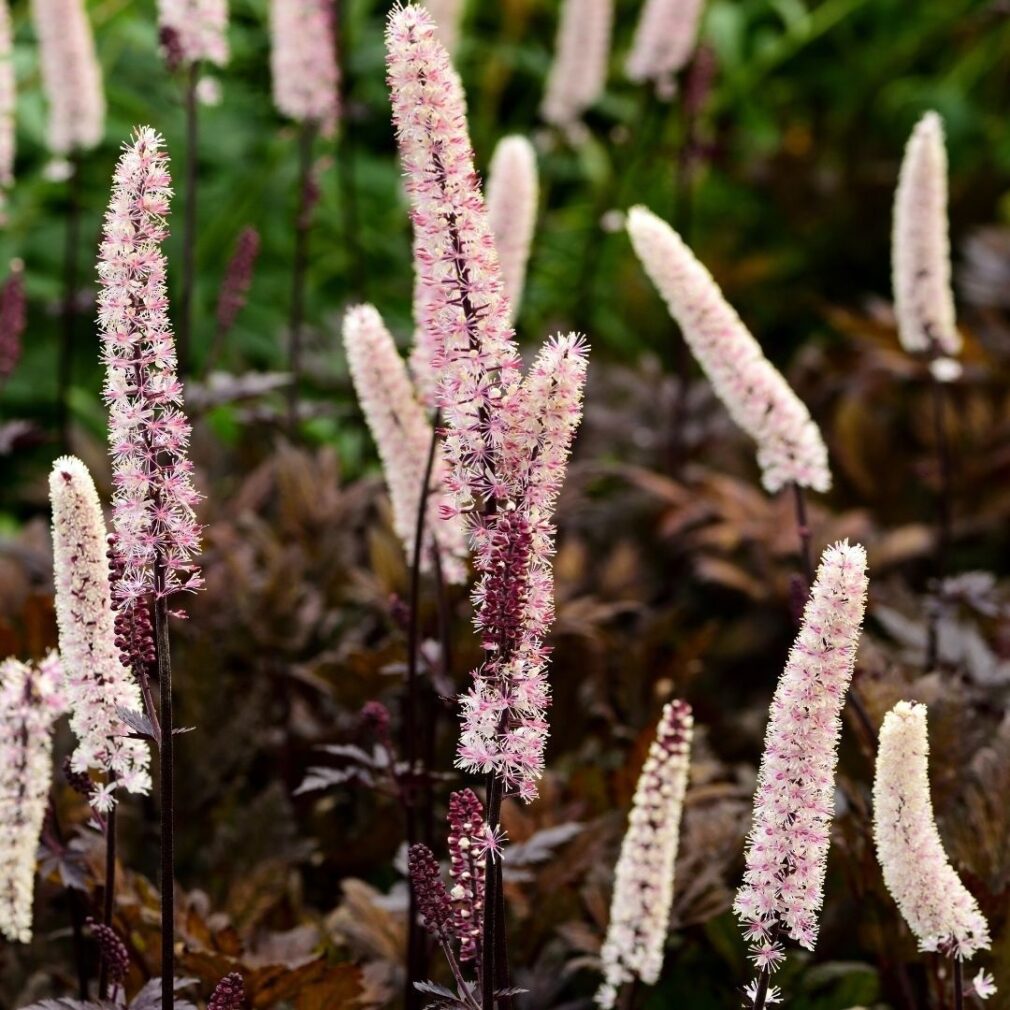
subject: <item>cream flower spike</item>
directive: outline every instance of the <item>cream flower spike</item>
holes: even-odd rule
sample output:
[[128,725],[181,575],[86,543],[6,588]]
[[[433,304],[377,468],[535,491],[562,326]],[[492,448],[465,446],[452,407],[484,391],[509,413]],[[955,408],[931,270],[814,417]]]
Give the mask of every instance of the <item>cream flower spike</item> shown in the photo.
[[802,401],[767,358],[734,309],[729,305],[709,271],[700,263],[678,234],[665,222],[641,205],[629,211],[627,227],[635,252],[683,332],[684,338],[735,422],[755,440],[764,487],[772,494],[790,483],[825,493],[832,486],[827,451],[820,431]]
[[929,792],[927,706],[901,701],[886,715],[880,732],[874,783],[874,835],[878,858],[887,887],[923,951],[938,951],[965,959],[990,946],[989,929],[979,907],[948,861],[936,824]]
[[502,138],[496,146],[489,168],[487,187],[487,207],[490,225],[499,257],[506,295],[509,301],[512,321],[517,316],[524,289],[527,267],[536,221],[539,190],[536,152],[528,139],[518,134]]
[[920,119],[907,143],[895,197],[892,244],[893,287],[899,335],[903,347],[910,353],[930,356],[939,366],[934,372],[941,381],[948,381],[959,373],[959,368],[950,368],[951,362],[961,351],[962,339],[957,327],[952,288],[948,216],[948,171],[942,119],[936,112],[929,112]]

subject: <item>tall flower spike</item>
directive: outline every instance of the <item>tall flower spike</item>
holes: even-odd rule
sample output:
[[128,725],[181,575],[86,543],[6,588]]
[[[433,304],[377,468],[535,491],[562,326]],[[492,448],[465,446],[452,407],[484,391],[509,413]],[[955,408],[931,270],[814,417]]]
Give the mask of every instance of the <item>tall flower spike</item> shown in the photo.
[[755,440],[765,489],[772,493],[792,482],[824,493],[832,486],[826,448],[820,432],[803,403],[763,353],[760,346],[725,299],[716,282],[675,231],[647,209],[639,205],[630,210],[627,228],[636,254],[682,330],[683,336],[734,421]]
[[961,336],[957,328],[952,288],[947,204],[948,198],[947,160],[942,121],[936,112],[928,112],[917,124],[907,144],[895,197],[892,244],[894,297],[900,340],[907,352],[937,358],[956,357],[961,349]]
[[478,584],[474,596],[486,661],[474,673],[474,687],[462,700],[464,723],[457,759],[460,768],[495,773],[510,791],[532,799],[542,769],[548,700],[542,635],[552,616],[549,555],[553,533],[549,518],[580,413],[587,347],[574,335],[548,343],[526,383],[520,381],[519,362],[499,265],[473,163],[462,89],[428,12],[416,5],[398,6],[391,11],[387,31],[388,76],[394,116],[415,229],[415,252],[421,290],[418,325],[432,348],[432,365],[441,378],[437,398],[446,427],[444,446],[451,469],[445,481],[455,501],[442,515],[469,514]]
[[166,221],[171,197],[170,178],[161,136],[146,126],[136,131],[117,164],[99,255],[99,322],[103,339],[102,359],[107,369],[103,396],[109,408],[109,442],[113,463],[113,520],[117,560],[124,566],[113,593],[126,606],[146,596],[166,597],[182,590],[198,590],[203,582],[193,558],[199,552],[200,530],[193,509],[198,497],[192,483],[192,465],[188,457],[190,426],[182,410],[182,385],[177,376],[175,347],[169,320],[165,282],[166,262],[160,247],[168,233]]
[[608,929],[601,953],[605,979],[596,996],[597,1005],[606,1010],[614,1006],[620,986],[636,978],[653,985],[659,978],[670,917],[683,802],[688,782],[693,721],[692,710],[685,702],[676,701],[666,704],[637,785],[627,829],[616,868]]
[[424,5],[429,11],[437,26],[439,37],[443,45],[449,53],[453,53],[457,47],[461,23],[464,11],[465,0],[424,0]]
[[[403,545],[409,564],[413,562],[418,507],[432,435],[432,427],[414,393],[405,364],[379,314],[371,305],[362,305],[350,310],[344,319],[343,338],[354,387],[380,455],[393,509],[395,530]],[[441,487],[443,464],[439,453],[433,472],[433,487],[427,506],[427,532],[438,544],[442,566],[448,581],[460,584],[465,582],[467,550],[464,524],[458,514],[443,522],[438,516],[445,497]],[[431,543],[427,536],[421,562],[422,570],[429,570],[432,562]]]
[[333,132],[339,115],[339,69],[336,62],[335,15],[332,0],[270,0],[271,58],[274,103],[281,114],[297,122],[314,122],[326,133]]
[[484,867],[480,852],[485,836],[484,808],[480,800],[472,790],[465,789],[451,793],[448,808],[450,868],[453,885],[450,895],[453,904],[454,928],[460,943],[460,960],[480,963],[484,905]]
[[12,29],[8,0],[0,0],[0,224],[3,220],[8,192],[14,181],[14,165],[16,145],[16,78],[13,60]]
[[614,10],[614,0],[563,0],[555,45],[555,53],[541,108],[541,115],[545,121],[560,128],[571,128],[602,94],[606,85]]
[[442,879],[439,865],[432,852],[426,845],[418,843],[410,846],[408,850],[408,872],[410,883],[415,895],[419,914],[425,926],[432,935],[441,942],[448,942],[453,936],[452,920],[453,916],[451,902]]
[[[146,742],[130,738],[132,731],[119,715],[119,709],[141,711],[139,687],[119,657],[106,552],[107,538],[100,502],[89,471],[79,459],[67,456],[57,459],[50,474],[50,496],[53,514],[53,543],[57,616],[61,656],[66,676],[65,691],[71,714],[71,727],[79,742],[70,766],[75,773],[96,769],[115,776],[116,783],[131,792],[145,794],[150,791],[149,752]],[[112,790],[108,785],[98,792],[96,807],[105,809],[112,803]]]
[[178,55],[184,63],[193,64],[205,61],[221,67],[227,63],[229,55],[227,33],[229,16],[228,11],[228,0],[158,0],[159,27],[163,35],[169,31],[174,37],[174,45],[178,47]]
[[22,354],[22,338],[26,324],[26,304],[23,275],[23,261],[16,260],[11,263],[11,272],[0,290],[0,384],[6,381],[16,368]]
[[480,774],[493,771],[524,800],[534,800],[543,767],[548,728],[546,710],[551,700],[546,671],[547,651],[542,643],[554,618],[552,557],[554,549],[553,513],[580,418],[586,376],[588,347],[578,334],[550,339],[535,359],[521,387],[502,405],[501,436],[494,479],[501,495],[501,508],[495,515],[473,524],[471,539],[479,578],[473,592],[475,622],[488,655],[485,664],[474,673],[474,685],[462,699],[463,723],[457,755],[457,766]]
[[802,623],[773,698],[759,773],[752,826],[748,839],[744,880],[733,907],[752,945],[752,956],[759,969],[774,969],[783,955],[780,940],[786,935],[811,951],[816,942],[831,824],[834,812],[834,787],[841,714],[855,663],[867,592],[866,555],[863,547],[842,542],[825,549],[804,613]]
[[536,221],[539,188],[536,153],[531,143],[524,136],[515,135],[502,138],[497,145],[490,163],[487,186],[487,205],[490,225],[500,262],[507,297],[511,307],[511,320],[517,316],[523,293],[527,267]]
[[106,110],[101,71],[96,56],[93,36],[83,0],[31,0],[32,13],[39,44],[42,78],[49,105],[47,137],[49,148],[54,155],[66,156],[76,151],[88,150],[98,145],[103,136]]
[[646,0],[636,28],[631,51],[626,62],[626,72],[629,79],[638,82],[650,81],[659,82],[669,81],[690,61],[697,43],[699,26],[705,0]]
[[880,732],[874,783],[874,835],[878,858],[887,887],[923,951],[938,951],[960,958],[970,958],[976,951],[990,947],[989,928],[973,896],[969,893],[947,859],[934,818],[929,789],[927,714],[926,706],[901,701],[886,715]]
[[0,664],[0,931],[12,942],[29,942],[32,936],[34,879],[39,839],[47,807],[52,771],[52,728],[62,709],[62,700],[58,686],[63,677],[56,654],[51,654],[36,666],[10,658]]
[[520,382],[519,362],[502,275],[474,166],[461,85],[444,47],[439,43],[432,17],[423,7],[409,5],[392,9],[386,32],[388,80],[415,233],[416,265],[425,296],[419,300],[417,325],[431,340],[431,364],[442,379],[437,397],[450,433],[446,446],[454,466],[453,483],[463,511],[481,496],[480,485],[494,447],[490,423],[491,413]]

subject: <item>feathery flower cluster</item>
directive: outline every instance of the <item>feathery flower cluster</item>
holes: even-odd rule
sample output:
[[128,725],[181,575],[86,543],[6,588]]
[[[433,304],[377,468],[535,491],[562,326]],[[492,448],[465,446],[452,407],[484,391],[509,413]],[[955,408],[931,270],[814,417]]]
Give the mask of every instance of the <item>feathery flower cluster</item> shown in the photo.
[[64,708],[59,688],[62,678],[59,659],[51,654],[36,666],[10,658],[0,664],[0,932],[13,942],[30,942],[32,935],[34,879],[38,844],[46,810],[52,773],[52,727]]
[[[350,309],[344,320],[343,339],[355,391],[379,451],[392,504],[395,530],[403,545],[409,563],[413,562],[416,534],[417,514],[433,432],[432,427],[415,395],[405,364],[377,310],[368,304]],[[444,492],[439,491],[444,464],[439,454],[433,469],[433,488],[427,506],[427,529],[437,544],[444,573],[448,581],[462,585],[466,578],[466,533],[462,517],[456,514],[446,520],[439,520],[439,510],[444,504]],[[421,570],[430,570],[432,562],[431,543],[426,542],[421,558]]]
[[693,721],[691,706],[676,700],[665,707],[636,788],[627,831],[623,840],[615,875],[608,930],[601,952],[605,980],[596,994],[596,1003],[604,1010],[613,1008],[620,985],[637,977],[650,985],[657,981],[661,968],[673,897],[675,866],[679,842],[682,807],[688,781]]
[[661,82],[670,80],[688,63],[696,45],[704,0],[646,0],[636,28],[631,51],[626,62],[626,72],[629,79],[638,82],[649,80]]
[[247,226],[239,235],[232,258],[229,262],[221,287],[217,305],[216,318],[219,337],[227,334],[233,327],[240,311],[245,305],[252,282],[254,267],[260,251],[261,242],[259,233],[253,226]]
[[449,825],[448,845],[450,856],[450,871],[453,883],[450,895],[453,904],[454,930],[460,942],[460,958],[461,962],[480,961],[483,930],[484,894],[484,863],[481,852],[486,837],[483,804],[472,790],[465,789],[450,794],[447,820]]
[[510,319],[515,320],[522,298],[528,261],[536,222],[539,187],[536,153],[531,143],[523,136],[513,135],[502,138],[496,146],[489,168],[487,187],[487,208],[490,226],[498,254],[507,298],[511,307]]
[[432,935],[441,942],[448,942],[453,936],[453,912],[451,900],[443,882],[438,862],[429,847],[420,843],[415,843],[408,849],[408,872],[411,885],[415,895],[419,914],[425,926]]
[[[116,785],[141,795],[150,791],[149,750],[145,742],[129,738],[130,730],[119,714],[119,709],[141,710],[140,690],[119,656],[106,551],[107,535],[98,494],[86,466],[77,457],[58,457],[50,474],[50,494],[53,516],[53,547],[57,614],[60,650],[66,678],[64,687],[71,712],[71,727],[79,742],[70,767],[79,773],[95,768],[115,776]],[[96,793],[95,805],[100,810],[112,803],[112,785],[108,783]]]
[[246,997],[243,979],[239,973],[233,972],[224,976],[218,981],[207,1005],[207,1010],[240,1010],[245,1005]]
[[339,70],[336,60],[335,32],[336,28],[333,0],[270,0],[271,62],[274,102],[281,114],[297,122],[310,122],[318,124],[325,134],[333,132],[339,115]]
[[465,0],[424,0],[424,5],[429,11],[437,26],[440,41],[449,53],[453,53],[456,48],[458,41]]
[[12,262],[11,273],[0,289],[0,383],[4,382],[12,374],[21,358],[22,348],[22,338],[26,323],[26,302],[23,275],[23,264],[19,259]]
[[158,0],[158,17],[160,30],[164,34],[171,33],[181,62],[192,64],[205,61],[221,66],[227,63],[229,55],[227,36],[228,22],[228,0]]
[[[485,662],[474,673],[474,688],[462,699],[464,722],[457,762],[464,769],[496,773],[510,790],[532,799],[542,767],[547,727],[544,711],[549,699],[542,638],[553,615],[550,558],[553,542],[551,515],[581,411],[587,347],[576,335],[554,339],[546,345],[523,382],[499,263],[474,167],[461,87],[429,14],[419,6],[394,7],[387,28],[388,79],[415,230],[416,265],[425,296],[418,300],[418,327],[432,340],[432,364],[440,379],[437,400],[446,424],[445,449],[451,468],[444,481],[455,502],[443,509],[443,517],[467,513],[478,581],[474,596],[485,646]],[[521,601],[507,612],[492,612],[507,599]]]
[[539,353],[520,388],[503,404],[496,436],[496,466],[491,476],[501,509],[474,522],[471,535],[476,570],[481,574],[473,592],[477,624],[488,659],[476,673],[473,687],[462,699],[464,720],[457,757],[458,766],[471,771],[494,772],[526,801],[537,796],[537,782],[542,774],[548,727],[545,712],[551,699],[546,674],[547,651],[542,642],[554,618],[553,559],[555,531],[552,518],[565,473],[568,456],[581,415],[588,347],[578,334],[552,338]]
[[927,715],[926,706],[901,701],[886,715],[880,731],[874,783],[874,839],[885,883],[918,942],[920,950],[941,952],[960,958],[970,958],[976,951],[990,947],[989,928],[976,902],[949,863],[935,822],[929,790]]
[[763,353],[760,346],[725,299],[713,277],[671,227],[643,206],[630,209],[627,227],[636,254],[682,330],[684,338],[735,422],[755,440],[765,489],[773,493],[791,482],[823,492],[832,486],[826,448],[820,432],[801,400]]
[[947,207],[948,199],[947,159],[941,117],[930,111],[917,124],[906,147],[895,198],[892,242],[894,298],[900,341],[908,353],[928,355],[933,358],[956,357],[961,349],[961,336],[957,328],[952,287]]
[[6,191],[13,185],[16,142],[16,77],[13,59],[13,44],[11,18],[8,0],[0,0],[0,220],[6,203]]
[[752,956],[759,969],[774,969],[782,956],[780,934],[785,934],[807,949],[815,947],[834,802],[834,785],[841,712],[854,667],[864,612],[867,588],[866,555],[862,546],[839,542],[824,551],[803,617],[802,623],[772,701],[746,854],[746,873],[733,907],[752,945]]
[[548,78],[545,95],[541,105],[541,115],[545,121],[560,128],[573,127],[586,110],[594,104],[605,88],[609,61],[615,0],[563,0],[556,39],[554,60]]
[[171,194],[168,166],[161,136],[147,126],[136,131],[132,143],[126,146],[117,166],[99,254],[99,321],[103,336],[102,359],[107,368],[103,397],[109,408],[109,441],[114,470],[113,523],[116,534],[115,550],[124,572],[113,589],[117,600],[127,605],[149,594],[163,598],[180,591],[200,589],[202,580],[193,558],[199,548],[200,530],[193,509],[198,496],[192,485],[192,465],[187,455],[190,426],[182,410],[182,385],[177,376],[175,345],[167,312],[166,267],[161,245],[168,233],[166,221]]
[[103,137],[106,106],[100,67],[97,60],[91,27],[86,14],[84,0],[31,0],[32,14],[39,43],[42,80],[49,104],[47,139],[52,154],[66,156],[77,150],[88,150],[96,146]]

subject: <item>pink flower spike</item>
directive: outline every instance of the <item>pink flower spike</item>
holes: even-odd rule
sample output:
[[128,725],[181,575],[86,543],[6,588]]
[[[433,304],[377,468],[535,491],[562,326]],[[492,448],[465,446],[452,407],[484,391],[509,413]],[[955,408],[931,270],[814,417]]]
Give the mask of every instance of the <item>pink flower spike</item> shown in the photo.
[[100,503],[90,474],[80,459],[62,456],[55,461],[50,477],[50,496],[53,513],[53,542],[55,597],[61,655],[66,676],[63,687],[70,712],[71,728],[79,740],[70,765],[76,773],[96,769],[115,779],[131,792],[143,794],[150,792],[149,751],[146,742],[130,738],[133,731],[120,716],[120,710],[141,712],[141,694],[130,670],[123,665],[118,647],[107,556],[107,536]]
[[52,774],[52,727],[63,710],[62,684],[63,676],[58,657],[51,653],[39,665],[27,664],[11,657],[0,664],[0,881],[0,932],[12,942],[27,943],[32,937],[35,870],[40,835],[47,807]]
[[333,0],[270,0],[271,62],[274,103],[281,114],[297,122],[316,123],[326,135],[334,132],[339,115],[339,68],[336,62],[336,24]]
[[16,146],[16,77],[13,59],[13,46],[12,27],[8,0],[0,0],[0,223],[3,223],[7,194],[14,181],[14,166]]
[[772,494],[790,483],[822,492],[831,489],[831,476],[823,437],[803,403],[763,353],[761,347],[726,300],[712,276],[672,228],[643,206],[636,206],[629,211],[627,227],[636,254],[679,325],[685,339],[734,421],[756,442],[764,487]]
[[696,47],[699,27],[705,0],[646,0],[636,28],[631,51],[626,62],[626,72],[629,79],[637,82],[652,81],[661,85],[671,81],[690,61]]
[[192,485],[192,467],[187,455],[190,425],[181,410],[182,399],[165,287],[165,259],[160,247],[168,233],[166,220],[171,194],[168,166],[161,136],[147,127],[137,130],[117,166],[99,254],[99,322],[104,342],[102,358],[107,370],[103,396],[109,408],[109,446],[113,461],[113,524],[116,535],[116,553],[123,570],[113,590],[117,599],[128,603],[148,593],[161,598],[202,586],[194,556],[199,550],[200,529],[192,507],[199,498]]
[[[737,894],[733,908],[752,941],[751,956],[758,968],[774,968],[782,955],[777,939],[781,934],[812,950],[817,937],[817,919],[823,900],[823,886],[834,806],[834,782],[843,703],[852,676],[864,613],[867,587],[866,556],[863,547],[842,542],[824,550],[801,625],[773,698],[758,779],[752,826],[747,840],[745,879]],[[767,926],[763,937],[754,922]]]
[[104,134],[106,105],[101,72],[96,56],[92,30],[83,0],[31,0],[31,9],[39,46],[43,85],[49,105],[47,140],[50,152],[62,158],[76,151],[90,150],[99,144]]
[[874,783],[874,839],[885,883],[923,951],[939,950],[959,958],[971,958],[976,951],[990,947],[989,927],[977,903],[948,861],[934,818],[929,789],[927,713],[926,706],[901,701],[886,715],[880,731]]
[[636,788],[633,805],[616,868],[609,923],[601,954],[605,980],[595,996],[600,1010],[611,1010],[620,986],[637,978],[651,985],[659,979],[673,898],[675,864],[679,845],[681,815],[688,781],[693,721],[691,706],[676,700],[665,707]]
[[[414,393],[405,364],[379,314],[372,306],[365,305],[350,309],[344,319],[343,338],[354,387],[380,455],[393,509],[394,525],[410,564],[413,558],[419,500],[432,437],[432,427]],[[438,544],[443,570],[449,583],[462,584],[466,579],[468,553],[465,540],[465,528],[461,517],[440,518],[444,504],[441,478],[444,468],[442,454],[438,451],[433,472],[432,490],[428,502],[427,537],[421,561],[422,570],[428,571],[432,565],[431,536]]]
[[610,52],[615,0],[562,0],[553,60],[540,113],[547,123],[563,129],[572,129],[605,89]]
[[229,50],[227,37],[228,21],[228,0],[158,0],[159,28],[164,39],[166,33],[172,33],[173,43],[178,49],[178,55],[185,64],[193,64],[205,61],[222,67],[228,62]]
[[525,284],[527,265],[536,222],[539,188],[536,153],[531,143],[522,135],[503,137],[496,146],[489,168],[487,188],[487,202],[490,225],[499,257],[512,320],[517,316]]
[[894,298],[900,340],[906,352],[953,360],[961,351],[962,339],[956,325],[955,309],[952,289],[948,216],[948,172],[942,120],[936,112],[928,112],[917,124],[907,144],[895,197],[892,244]]

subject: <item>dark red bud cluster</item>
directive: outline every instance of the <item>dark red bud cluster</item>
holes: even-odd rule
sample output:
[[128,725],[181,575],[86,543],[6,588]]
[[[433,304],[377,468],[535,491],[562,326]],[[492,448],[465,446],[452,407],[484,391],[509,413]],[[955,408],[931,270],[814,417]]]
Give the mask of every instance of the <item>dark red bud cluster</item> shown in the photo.
[[479,958],[484,906],[484,885],[483,862],[479,854],[479,839],[483,831],[484,819],[483,803],[471,789],[464,789],[450,794],[447,820],[449,825],[448,845],[450,856],[450,870],[454,885],[450,896],[453,903],[455,933],[460,941],[460,961],[466,961]]
[[452,928],[453,912],[451,900],[442,879],[439,865],[431,850],[426,845],[418,843],[411,846],[408,852],[408,867],[410,883],[415,895],[419,913],[424,925],[433,936],[442,939],[449,939],[454,933]]
[[526,517],[514,512],[507,512],[498,516],[491,531],[488,566],[489,574],[485,582],[483,604],[480,611],[480,622],[486,649],[498,649],[500,655],[511,651],[523,633],[525,608],[527,600],[528,569],[532,543],[532,530]]
[[101,960],[105,967],[109,981],[114,984],[120,984],[125,980],[129,967],[129,954],[125,945],[117,933],[112,927],[101,924],[90,918],[86,921],[98,945]]
[[[119,649],[122,663],[136,674],[144,672],[156,662],[156,649],[154,632],[149,603],[146,598],[125,606],[114,598],[112,604],[115,615],[115,645]],[[114,536],[110,536],[107,557],[109,561],[111,583],[114,587],[122,577],[124,567],[118,556]]]
[[237,972],[232,972],[220,979],[213,992],[207,1005],[207,1010],[241,1010],[245,1003],[245,991],[242,977]]

